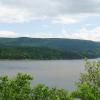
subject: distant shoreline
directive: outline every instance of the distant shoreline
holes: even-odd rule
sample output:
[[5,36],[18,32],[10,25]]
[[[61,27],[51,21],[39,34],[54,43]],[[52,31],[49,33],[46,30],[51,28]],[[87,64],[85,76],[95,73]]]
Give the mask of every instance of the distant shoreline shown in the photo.
[[[52,61],[60,60],[58,61],[65,60],[85,60],[85,58],[80,58],[82,59],[0,59],[0,61],[26,61],[24,60],[29,61],[51,61],[54,60]],[[99,59],[99,57],[94,57],[96,58],[86,58],[91,60],[94,59]]]

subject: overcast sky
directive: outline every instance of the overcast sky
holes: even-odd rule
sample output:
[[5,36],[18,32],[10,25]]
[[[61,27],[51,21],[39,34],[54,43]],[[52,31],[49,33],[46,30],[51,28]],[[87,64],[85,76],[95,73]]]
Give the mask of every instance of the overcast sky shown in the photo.
[[89,40],[100,41],[100,0],[0,0],[0,37],[24,37],[43,38],[65,38],[84,39]]

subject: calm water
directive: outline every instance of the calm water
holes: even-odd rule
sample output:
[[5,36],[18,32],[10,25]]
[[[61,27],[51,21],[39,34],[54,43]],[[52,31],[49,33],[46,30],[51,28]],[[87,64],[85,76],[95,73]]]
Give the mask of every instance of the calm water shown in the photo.
[[34,85],[36,85],[38,83],[42,83],[52,87],[58,87],[67,89],[71,90],[75,88],[75,80],[76,82],[79,78],[80,73],[84,71],[84,61],[82,60],[56,60],[36,61],[32,60],[30,61],[26,60],[16,61],[6,61],[8,60],[4,61],[2,61],[4,60],[0,61],[0,75],[6,75],[4,74],[11,76],[12,76],[19,72],[22,72],[31,74],[34,78],[33,82],[31,83]]

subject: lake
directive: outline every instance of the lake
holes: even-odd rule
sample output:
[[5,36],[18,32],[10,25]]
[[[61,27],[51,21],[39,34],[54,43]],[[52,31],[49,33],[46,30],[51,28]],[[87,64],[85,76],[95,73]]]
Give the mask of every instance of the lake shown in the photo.
[[33,85],[36,85],[38,83],[46,84],[47,86],[54,87],[65,88],[63,89],[73,90],[75,87],[75,82],[78,81],[80,74],[80,73],[84,71],[84,60],[38,60],[40,61],[32,60],[16,60],[18,61],[14,60],[1,60],[0,63],[0,75],[7,75],[12,76],[19,72],[27,73],[32,75],[34,78],[34,80],[32,82]]

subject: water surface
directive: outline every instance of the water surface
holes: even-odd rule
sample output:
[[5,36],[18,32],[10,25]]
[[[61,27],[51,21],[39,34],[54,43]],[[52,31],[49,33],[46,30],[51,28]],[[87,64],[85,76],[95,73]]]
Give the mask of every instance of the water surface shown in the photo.
[[47,86],[63,88],[71,90],[75,88],[75,83],[79,78],[80,73],[84,71],[84,60],[47,60],[43,61],[43,60],[38,61],[32,60],[21,60],[15,61],[17,60],[10,60],[12,61],[8,60],[1,60],[0,63],[0,75],[6,75],[4,74],[11,76],[15,75],[16,73],[21,72],[31,74],[34,78],[33,82],[31,83],[34,85],[36,85],[38,83],[46,84]]

